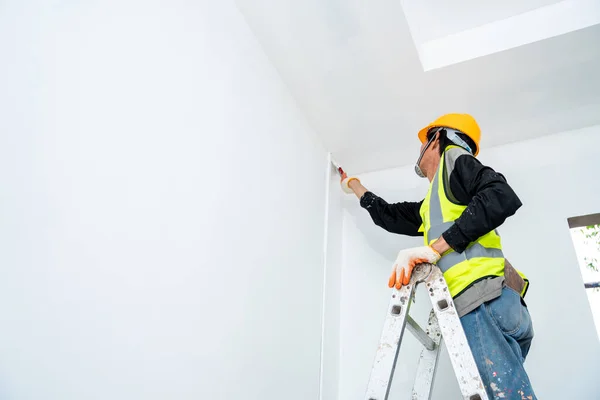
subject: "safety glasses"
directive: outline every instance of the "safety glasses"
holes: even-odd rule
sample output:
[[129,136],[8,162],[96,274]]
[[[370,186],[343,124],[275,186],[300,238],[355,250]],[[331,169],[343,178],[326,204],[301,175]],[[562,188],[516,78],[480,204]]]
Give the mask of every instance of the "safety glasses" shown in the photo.
[[427,137],[428,137],[428,141],[421,152],[419,157],[415,165],[415,172],[419,177],[423,178],[427,177],[426,176],[421,169],[419,165],[421,161],[424,154],[436,136],[435,133],[436,133],[443,128],[434,127],[428,132]]

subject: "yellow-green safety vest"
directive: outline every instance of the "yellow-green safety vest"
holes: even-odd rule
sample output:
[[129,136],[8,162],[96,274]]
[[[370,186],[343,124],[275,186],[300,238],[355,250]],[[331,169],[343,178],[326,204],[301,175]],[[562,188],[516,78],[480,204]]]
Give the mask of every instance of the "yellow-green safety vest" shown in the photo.
[[[473,284],[486,278],[504,276],[505,258],[502,251],[501,238],[495,229],[482,236],[474,242],[470,243],[466,250],[462,254],[451,250],[443,254],[437,265],[442,271],[452,297],[460,295]],[[446,196],[444,188],[444,179],[439,177],[445,177],[445,153],[452,148],[460,148],[457,146],[448,146],[441,157],[439,166],[420,209],[420,213],[423,223],[420,230],[424,233],[424,245],[429,245],[439,238],[459,217],[467,207],[463,205],[455,204]],[[517,271],[525,281],[525,285],[521,294],[523,297],[527,289],[528,282],[524,274]]]

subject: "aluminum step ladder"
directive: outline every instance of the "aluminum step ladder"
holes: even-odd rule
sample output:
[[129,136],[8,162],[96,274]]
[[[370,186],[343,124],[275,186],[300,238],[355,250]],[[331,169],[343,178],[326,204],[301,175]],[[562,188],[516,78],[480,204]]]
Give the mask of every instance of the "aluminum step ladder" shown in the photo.
[[[407,327],[424,346],[419,361],[411,400],[427,400],[431,398],[433,384],[438,362],[442,336],[446,346],[464,400],[489,400],[449,291],[440,268],[431,264],[419,264],[414,268],[409,285],[393,291],[369,381],[365,400],[387,400],[405,328]],[[417,285],[425,282],[433,308],[429,316],[427,331],[424,331],[410,316],[409,311]]]

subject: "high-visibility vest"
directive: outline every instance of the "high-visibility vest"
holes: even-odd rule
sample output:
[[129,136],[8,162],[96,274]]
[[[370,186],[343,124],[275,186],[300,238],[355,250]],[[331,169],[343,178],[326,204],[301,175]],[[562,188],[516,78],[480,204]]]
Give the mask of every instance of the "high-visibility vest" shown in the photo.
[[[443,254],[437,265],[442,271],[452,297],[458,296],[476,282],[491,277],[504,276],[505,259],[502,251],[501,238],[495,229],[482,236],[470,244],[462,254],[451,250]],[[460,148],[457,146],[448,146],[441,157],[439,166],[420,209],[423,224],[421,228],[424,234],[424,245],[429,245],[439,238],[459,217],[467,207],[463,205],[456,204],[449,200],[445,193],[444,186],[445,168],[445,153],[452,148]],[[517,271],[525,281],[525,286],[521,294],[523,297],[529,283],[524,275]]]

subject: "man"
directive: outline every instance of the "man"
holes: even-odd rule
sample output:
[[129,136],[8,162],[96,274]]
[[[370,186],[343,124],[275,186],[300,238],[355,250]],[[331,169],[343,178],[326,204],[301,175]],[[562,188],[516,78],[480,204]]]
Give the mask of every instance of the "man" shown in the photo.
[[399,288],[409,283],[413,266],[425,262],[437,264],[443,272],[477,365],[490,399],[505,399],[532,400],[536,398],[523,365],[533,338],[532,322],[523,298],[529,284],[524,275],[513,268],[503,255],[500,236],[495,229],[523,205],[502,174],[482,164],[475,158],[478,154],[481,132],[476,120],[468,114],[446,114],[422,129],[418,135],[423,146],[415,167],[416,173],[430,181],[429,190],[423,201],[390,204],[366,189],[356,177],[342,176],[342,188],[349,193],[355,193],[360,200],[360,205],[368,211],[375,224],[390,232],[412,236],[424,236],[425,246],[400,251],[391,272],[388,286]]

